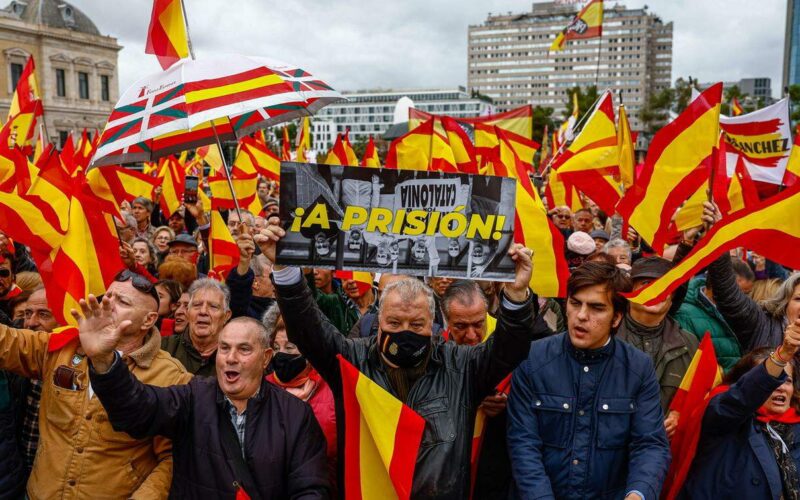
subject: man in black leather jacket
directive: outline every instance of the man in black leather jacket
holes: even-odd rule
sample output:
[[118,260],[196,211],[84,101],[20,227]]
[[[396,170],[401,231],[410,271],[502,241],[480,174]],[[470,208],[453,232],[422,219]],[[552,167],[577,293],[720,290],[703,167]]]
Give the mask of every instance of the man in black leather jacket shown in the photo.
[[[329,384],[341,410],[341,376],[336,355],[340,354],[369,378],[403,402],[425,419],[426,424],[417,458],[411,494],[411,498],[468,498],[470,485],[470,453],[475,416],[478,405],[528,354],[537,306],[536,298],[528,289],[532,272],[531,251],[515,244],[508,252],[516,263],[516,279],[504,288],[496,330],[487,342],[474,346],[460,346],[432,335],[433,313],[433,295],[431,289],[414,279],[401,280],[388,286],[382,295],[379,310],[379,331],[377,336],[355,339],[344,338],[319,310],[299,268],[275,266],[273,274],[278,302],[290,341],[294,343]],[[277,218],[271,218],[269,227],[254,237],[263,252],[274,263],[276,242],[286,233],[279,227]]]

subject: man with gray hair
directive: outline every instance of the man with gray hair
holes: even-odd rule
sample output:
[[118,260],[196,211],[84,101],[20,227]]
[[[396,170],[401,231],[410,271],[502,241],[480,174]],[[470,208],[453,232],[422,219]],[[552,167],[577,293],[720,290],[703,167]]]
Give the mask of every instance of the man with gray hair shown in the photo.
[[218,281],[208,278],[203,278],[193,282],[188,291],[189,301],[187,312],[188,327],[184,333],[163,338],[161,344],[162,348],[183,364],[187,371],[195,375],[206,376],[215,376],[215,361],[220,331],[231,317],[230,302],[230,291],[226,285]]
[[[528,287],[532,273],[531,250],[514,244],[508,253],[516,265],[516,278],[503,289],[496,331],[488,341],[475,346],[457,345],[432,334],[434,311],[433,291],[416,279],[399,280],[387,286],[381,295],[378,312],[378,335],[350,340],[340,335],[320,311],[299,268],[275,265],[273,274],[278,302],[284,320],[289,341],[294,343],[329,384],[338,402],[342,399],[342,383],[337,355],[341,355],[361,372],[419,414],[426,422],[412,484],[411,498],[467,498],[470,491],[470,456],[475,415],[480,402],[528,355],[537,303]],[[277,217],[272,217],[268,227],[254,237],[266,257],[274,262],[277,241],[285,235]]]
[[632,262],[632,252],[630,244],[625,240],[618,238],[613,238],[604,245],[603,250],[604,252],[615,259],[617,265],[622,264],[630,266]]
[[133,376],[115,351],[120,338],[121,325],[116,325],[105,300],[101,304],[91,298],[89,303],[81,302],[84,317],[79,322],[81,344],[90,360],[90,384],[107,412],[109,421],[115,429],[139,438],[163,436],[173,440],[173,476],[169,493],[170,498],[302,498],[306,499],[329,498],[329,488],[325,438],[310,407],[298,398],[265,380],[263,373],[272,356],[265,327],[255,319],[243,317],[234,319],[223,328],[219,335],[219,351],[215,363],[216,379],[195,376],[188,384],[157,387],[141,383]]
[[121,214],[121,219],[115,216],[114,219],[117,233],[120,240],[130,244],[132,243],[136,236],[137,228],[137,222],[134,216],[130,213],[122,209]]

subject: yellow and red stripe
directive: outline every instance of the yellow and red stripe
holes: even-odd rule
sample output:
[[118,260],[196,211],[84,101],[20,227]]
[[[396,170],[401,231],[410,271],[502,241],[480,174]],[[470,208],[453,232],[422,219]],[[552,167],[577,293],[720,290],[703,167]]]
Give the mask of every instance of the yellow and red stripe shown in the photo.
[[412,486],[418,452],[425,426],[425,420],[411,409],[366,376],[340,355],[337,355],[342,381],[344,416],[344,482],[345,498],[350,500],[380,498],[410,499]]

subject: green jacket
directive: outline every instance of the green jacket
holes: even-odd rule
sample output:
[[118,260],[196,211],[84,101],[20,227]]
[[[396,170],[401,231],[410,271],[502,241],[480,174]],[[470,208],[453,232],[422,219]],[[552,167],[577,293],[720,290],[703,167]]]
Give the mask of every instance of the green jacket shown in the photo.
[[732,330],[714,304],[707,298],[703,292],[706,282],[705,277],[697,277],[690,281],[688,291],[683,303],[673,318],[680,324],[682,328],[694,334],[701,341],[706,331],[710,332],[717,359],[723,370],[727,371],[739,360],[742,354],[742,349]]
[[161,349],[167,352],[181,363],[188,372],[194,375],[216,377],[216,351],[208,358],[203,358],[191,343],[188,330],[182,334],[163,337],[161,341]]
[[333,283],[333,293],[327,294],[316,288],[314,282],[313,273],[306,274],[306,280],[312,291],[313,296],[320,309],[328,319],[343,335],[347,335],[359,319],[358,315],[347,306],[341,285],[335,281]]

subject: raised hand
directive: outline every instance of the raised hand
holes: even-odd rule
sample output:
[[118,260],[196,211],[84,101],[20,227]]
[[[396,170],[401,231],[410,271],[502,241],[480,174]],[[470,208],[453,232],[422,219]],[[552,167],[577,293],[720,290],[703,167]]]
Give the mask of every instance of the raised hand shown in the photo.
[[136,264],[134,256],[134,251],[132,247],[128,242],[122,241],[120,244],[120,256],[123,262],[127,268],[133,270]]
[[124,330],[132,323],[128,319],[116,325],[112,315],[111,301],[112,291],[103,298],[102,302],[98,302],[95,296],[90,294],[87,300],[81,299],[79,303],[81,309],[80,313],[73,309],[71,313],[78,323],[80,341],[82,349],[91,360],[95,370],[101,373],[106,372],[113,362],[114,358],[114,351]]
[[515,277],[514,282],[506,284],[504,288],[504,292],[509,299],[516,302],[522,302],[527,298],[528,294],[529,285],[532,275],[533,265],[532,261],[533,251],[520,244],[513,244],[507,253],[516,264]]
[[277,242],[286,234],[284,229],[280,225],[280,220],[278,216],[273,216],[268,219],[268,226],[259,232],[254,237],[254,241],[259,247],[262,253],[273,263],[275,263]]

